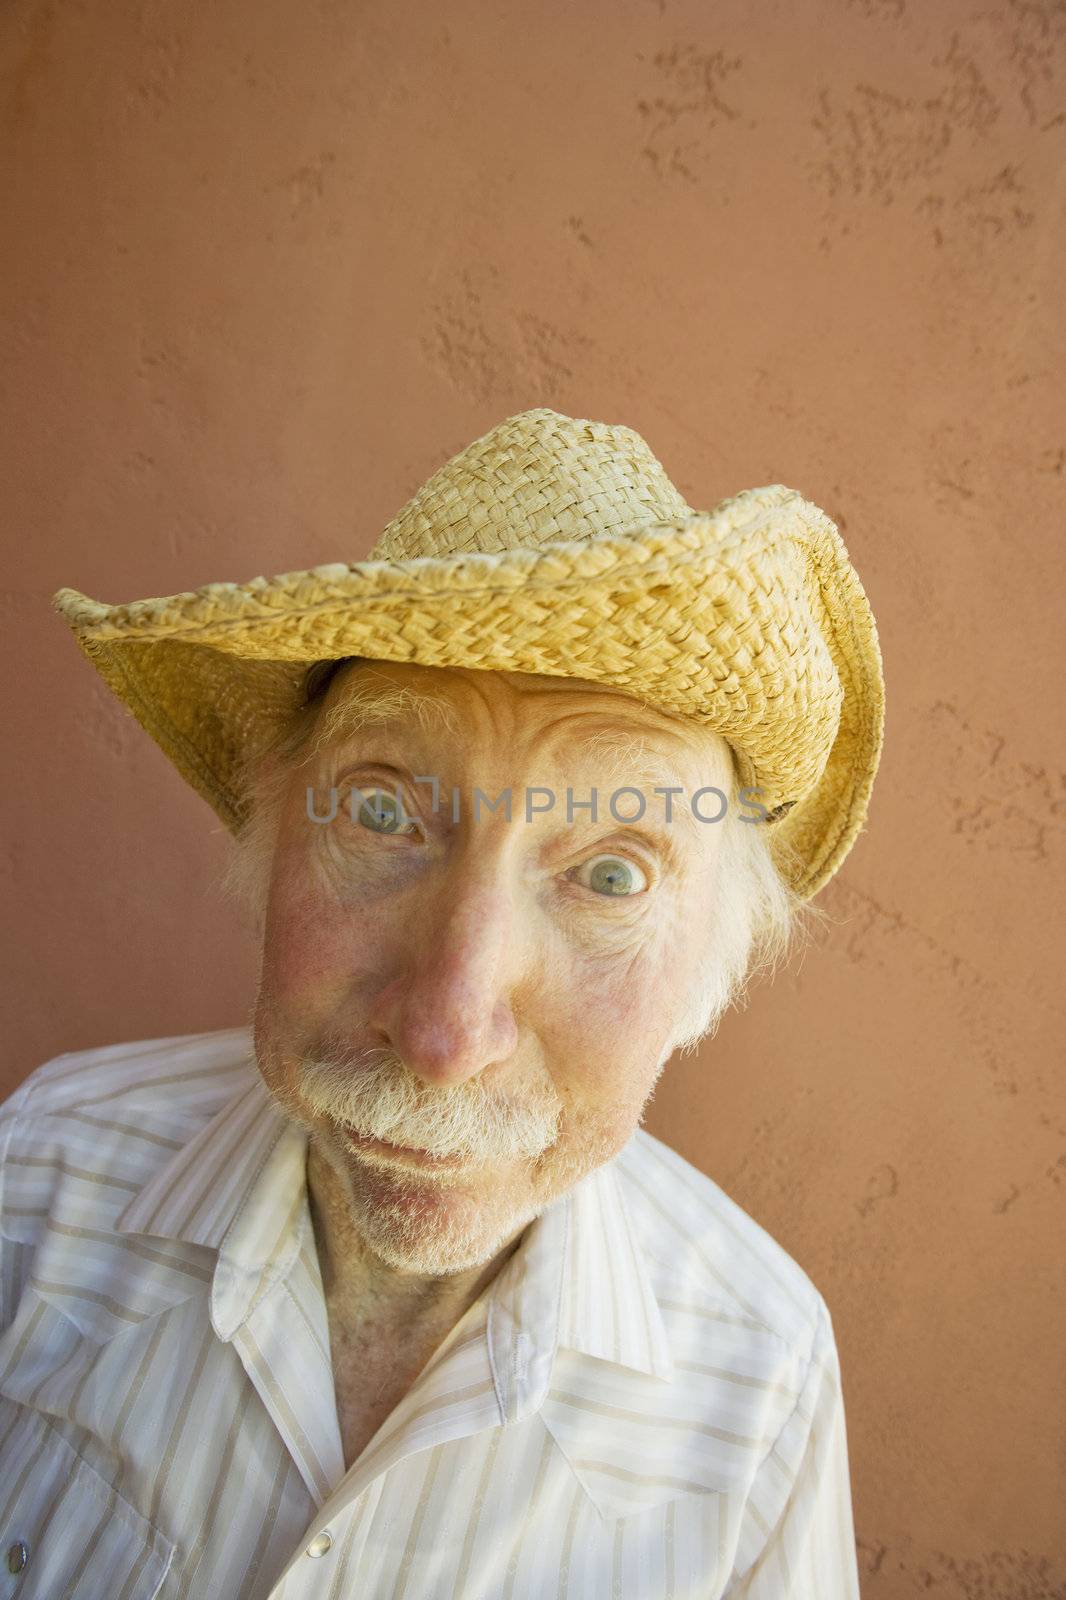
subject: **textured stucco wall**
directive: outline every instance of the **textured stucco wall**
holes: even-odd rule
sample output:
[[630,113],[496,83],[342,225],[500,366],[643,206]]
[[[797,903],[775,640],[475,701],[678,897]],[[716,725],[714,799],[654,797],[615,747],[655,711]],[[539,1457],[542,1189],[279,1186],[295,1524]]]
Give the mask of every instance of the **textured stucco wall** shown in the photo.
[[212,885],[225,853],[219,823],[97,681],[48,601],[61,583],[113,602],[365,555],[385,521],[444,458],[508,414],[535,404],[637,427],[696,506],[771,480],[796,486],[836,516],[879,618],[890,692],[887,746],[867,832],[821,902],[835,920],[798,968],[763,987],[698,1058],[671,1067],[648,1124],[716,1179],[800,1260],[831,1304],[842,1358],[866,1600],[1040,1600],[1066,1595],[1063,1212],[1066,1195],[1062,880],[1061,539],[1066,434],[1061,377],[1066,11],[1052,0],[554,0],[417,4],[11,0],[0,15],[4,168],[4,647],[8,662],[4,875],[4,1091],[47,1056],[92,1044],[225,1026],[243,1018],[252,996],[254,953]]

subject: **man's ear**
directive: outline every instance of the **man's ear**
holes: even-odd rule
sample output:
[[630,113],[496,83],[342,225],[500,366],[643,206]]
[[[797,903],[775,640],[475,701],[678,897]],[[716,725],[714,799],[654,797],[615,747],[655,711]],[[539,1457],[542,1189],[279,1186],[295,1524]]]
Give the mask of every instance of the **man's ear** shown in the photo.
[[275,749],[268,749],[260,759],[258,774],[259,781],[263,784],[273,786],[277,779],[281,764],[280,753]]
[[247,814],[241,830],[231,839],[232,855],[222,880],[223,892],[235,900],[257,941],[261,942],[265,932],[267,902],[281,808],[292,772],[282,750],[264,751],[247,773]]

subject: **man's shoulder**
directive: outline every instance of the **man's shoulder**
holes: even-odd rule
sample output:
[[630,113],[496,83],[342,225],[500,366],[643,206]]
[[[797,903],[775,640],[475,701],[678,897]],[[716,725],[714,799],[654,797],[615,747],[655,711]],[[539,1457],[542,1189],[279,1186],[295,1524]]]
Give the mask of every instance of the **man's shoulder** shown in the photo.
[[80,1216],[105,1224],[156,1171],[257,1074],[247,1026],[218,1031],[135,1041],[65,1053],[40,1064],[0,1106],[0,1231],[10,1239],[31,1244],[42,1220],[65,1194],[76,1204]]
[[15,1109],[22,1114],[38,1115],[65,1112],[100,1101],[112,1105],[162,1101],[178,1110],[211,1113],[225,1097],[227,1083],[233,1093],[238,1080],[228,1075],[253,1066],[250,1028],[241,1026],[215,1031],[147,1039],[100,1046],[61,1054],[34,1068],[9,1098],[0,1104],[0,1116],[19,1101]]
[[652,1275],[656,1294],[678,1312],[688,1311],[691,1315],[731,1316],[771,1335],[802,1360],[810,1352],[819,1328],[832,1327],[825,1300],[807,1273],[774,1237],[708,1176],[644,1128],[639,1128],[615,1160],[627,1206]]

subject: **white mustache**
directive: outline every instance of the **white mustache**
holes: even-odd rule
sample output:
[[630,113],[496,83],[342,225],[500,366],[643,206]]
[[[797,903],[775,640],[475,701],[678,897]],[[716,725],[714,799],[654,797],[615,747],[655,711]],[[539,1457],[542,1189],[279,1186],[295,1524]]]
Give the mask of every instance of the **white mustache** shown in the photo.
[[335,1052],[303,1059],[301,1093],[316,1110],[361,1135],[443,1156],[462,1156],[475,1160],[534,1159],[557,1139],[561,1102],[550,1083],[541,1084],[519,1103],[499,1100],[477,1079],[438,1090],[418,1081],[386,1046]]

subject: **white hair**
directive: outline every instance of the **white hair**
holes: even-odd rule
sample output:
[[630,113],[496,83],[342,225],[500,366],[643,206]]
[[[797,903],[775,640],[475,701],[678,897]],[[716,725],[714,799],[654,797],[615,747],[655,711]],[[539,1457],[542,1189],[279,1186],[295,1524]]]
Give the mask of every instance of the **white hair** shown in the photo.
[[716,868],[712,924],[700,973],[672,1036],[670,1051],[679,1050],[683,1056],[695,1050],[704,1038],[713,1037],[726,1010],[746,1007],[753,982],[762,975],[770,979],[790,958],[795,948],[809,940],[810,924],[823,920],[824,914],[803,901],[790,886],[770,848],[770,827],[758,821],[745,820],[736,806],[730,806],[720,826],[723,832]]
[[[659,1068],[676,1049],[686,1056],[715,1032],[729,1007],[744,1008],[754,979],[773,975],[809,937],[811,924],[829,919],[792,890],[782,868],[788,854],[778,839],[771,844],[772,827],[743,818],[736,804],[729,804],[721,822],[722,836],[716,867],[713,920],[706,945],[706,955]],[[272,868],[284,802],[295,777],[335,740],[363,726],[412,711],[425,727],[433,718],[448,720],[449,708],[435,698],[390,683],[374,688],[372,671],[361,672],[358,692],[326,704],[329,685],[339,669],[364,658],[318,663],[307,674],[304,702],[270,745],[247,758],[239,780],[248,804],[247,820],[233,843],[233,852],[221,888],[245,910],[259,938],[264,934]]]

